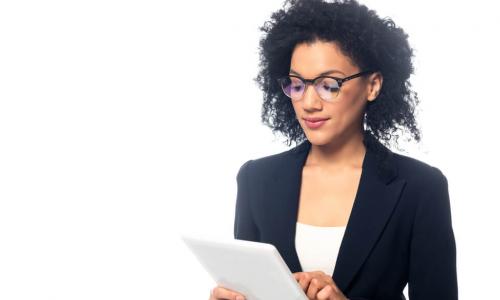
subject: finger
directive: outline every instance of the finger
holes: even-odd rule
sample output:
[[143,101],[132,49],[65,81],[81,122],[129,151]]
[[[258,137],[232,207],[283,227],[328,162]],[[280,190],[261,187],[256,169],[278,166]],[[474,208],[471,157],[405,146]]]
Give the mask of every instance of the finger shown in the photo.
[[316,298],[319,300],[334,300],[334,293],[332,288],[330,285],[326,285],[318,294],[317,292]]
[[306,294],[309,299],[316,299],[316,296],[319,290],[323,287],[324,283],[321,283],[317,278],[313,278],[310,283]]
[[321,284],[320,285],[321,288],[325,286],[326,285],[328,285],[333,281],[331,277],[320,271],[318,272],[311,272],[312,276],[312,278],[316,278]]
[[334,291],[338,290],[338,286],[337,285],[333,279],[334,278],[330,277],[331,284],[334,289]]
[[326,274],[325,274],[321,277],[330,284],[334,284],[333,277],[332,279],[332,275]]
[[338,287],[334,281],[332,280],[330,284],[329,284],[334,294],[342,294],[341,290]]
[[294,278],[298,281],[299,281],[302,276],[302,272],[295,272],[297,273],[293,273]]
[[311,271],[313,272],[308,272],[314,277],[318,278],[322,281],[328,284],[332,283],[333,281],[332,276],[325,273],[326,272],[320,271]]
[[299,285],[300,285],[304,292],[306,292],[312,278],[312,276],[306,272],[304,273],[303,273],[299,281]]
[[[245,300],[245,296],[239,293],[223,287],[218,286],[213,289],[212,294],[213,297],[218,300]],[[239,299],[238,296],[243,298]]]
[[326,273],[325,273],[322,271],[318,271],[320,270],[316,271],[311,272],[311,273],[324,276],[327,276]]

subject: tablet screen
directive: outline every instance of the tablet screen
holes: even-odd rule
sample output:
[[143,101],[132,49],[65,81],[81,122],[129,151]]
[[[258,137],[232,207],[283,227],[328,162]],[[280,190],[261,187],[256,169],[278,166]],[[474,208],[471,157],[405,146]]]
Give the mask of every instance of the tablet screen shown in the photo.
[[309,300],[293,276],[288,267],[273,244],[231,239],[208,239],[199,237],[183,235],[182,238],[198,260],[215,281],[219,285],[243,294],[249,300],[269,300],[284,299]]

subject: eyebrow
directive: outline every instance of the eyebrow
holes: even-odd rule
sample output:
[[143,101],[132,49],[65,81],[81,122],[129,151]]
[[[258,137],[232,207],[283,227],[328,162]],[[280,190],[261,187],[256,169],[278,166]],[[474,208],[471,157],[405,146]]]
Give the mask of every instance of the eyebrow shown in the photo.
[[[344,73],[338,70],[332,69],[333,70],[329,70],[322,73],[317,76],[322,76],[327,75],[331,73],[339,73],[345,76],[347,76]],[[295,74],[299,76],[303,76],[301,75],[297,72],[292,69],[291,68],[289,72]]]

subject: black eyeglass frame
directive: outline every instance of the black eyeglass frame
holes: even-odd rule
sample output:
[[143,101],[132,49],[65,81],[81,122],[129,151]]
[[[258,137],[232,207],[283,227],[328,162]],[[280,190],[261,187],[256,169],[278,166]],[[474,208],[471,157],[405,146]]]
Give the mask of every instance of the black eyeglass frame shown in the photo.
[[[291,98],[290,96],[286,95],[285,91],[284,93],[282,82],[287,79],[291,77],[297,78],[302,81],[305,85],[303,94],[307,89],[308,85],[311,84],[314,86],[315,81],[321,78],[330,78],[336,80],[338,84],[338,88],[339,90],[336,96],[335,95],[335,99],[339,93],[343,83],[349,80],[365,75],[377,72],[376,70],[365,70],[367,71],[362,71],[358,73],[342,78],[332,76],[324,75],[319,76],[313,79],[306,79],[301,77],[297,75],[289,75],[283,76],[277,79],[278,82],[283,92],[287,97]],[[330,100],[326,100],[322,98],[325,101],[332,101]]]

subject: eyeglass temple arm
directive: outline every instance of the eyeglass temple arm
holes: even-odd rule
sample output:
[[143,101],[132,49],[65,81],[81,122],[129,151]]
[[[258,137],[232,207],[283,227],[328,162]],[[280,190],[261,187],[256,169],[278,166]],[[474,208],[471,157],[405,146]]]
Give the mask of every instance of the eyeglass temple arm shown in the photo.
[[339,85],[343,84],[342,83],[351,79],[375,72],[374,70],[366,70],[368,71],[364,71],[338,80],[339,81]]

